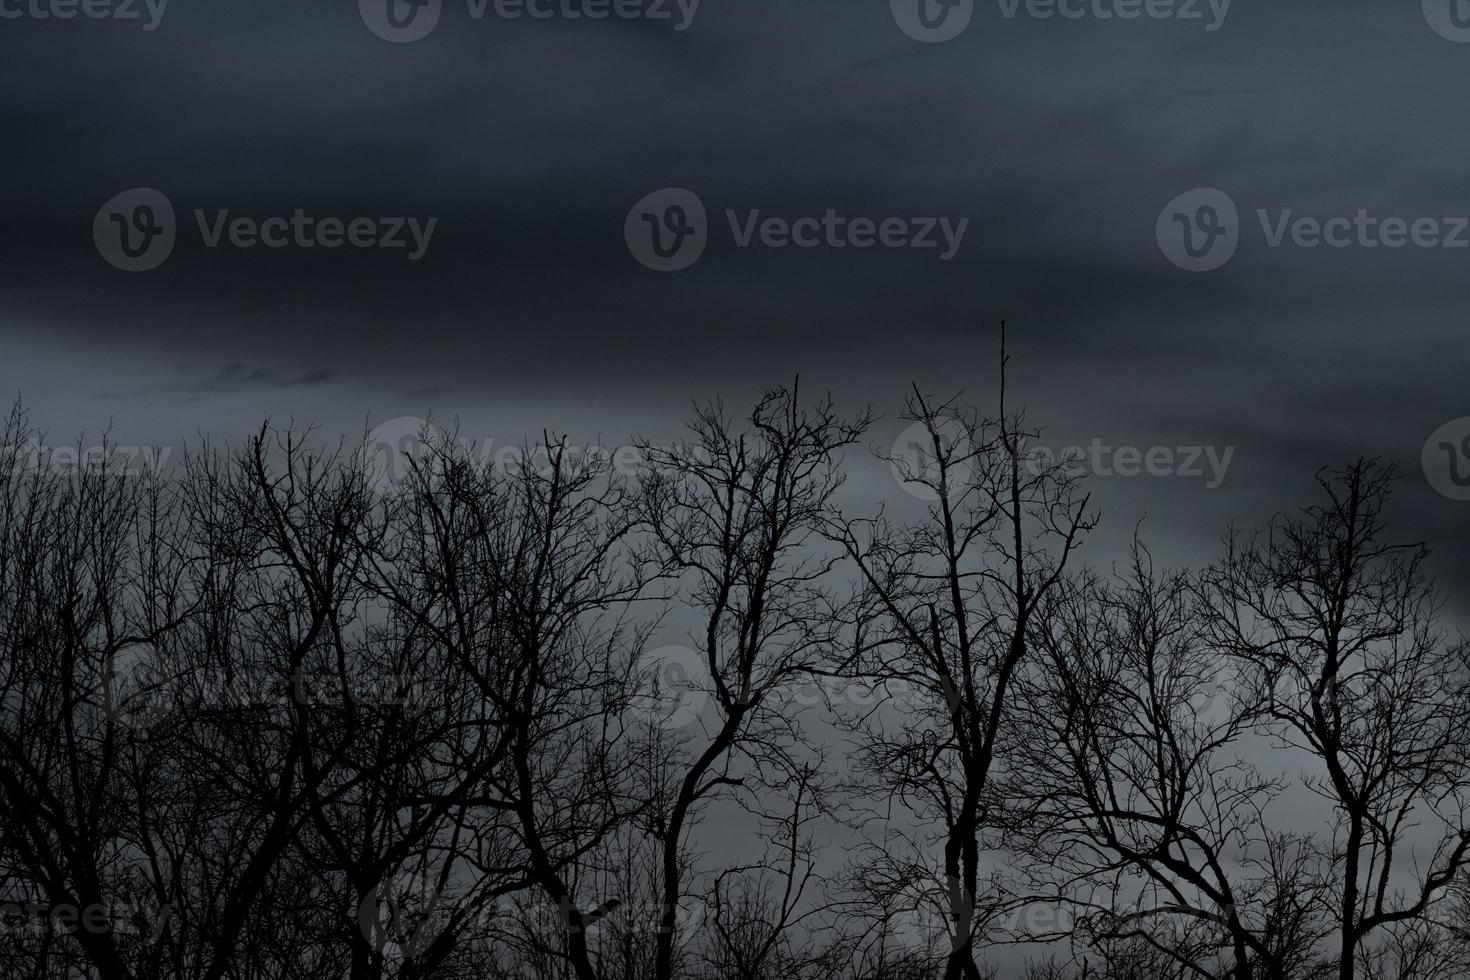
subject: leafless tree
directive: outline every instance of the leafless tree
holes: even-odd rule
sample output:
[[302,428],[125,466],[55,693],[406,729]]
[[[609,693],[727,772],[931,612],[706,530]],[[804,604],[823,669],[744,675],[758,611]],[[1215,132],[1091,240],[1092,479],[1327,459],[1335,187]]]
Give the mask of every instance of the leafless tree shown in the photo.
[[[1159,568],[1141,544],[1111,577],[1076,568],[1077,550],[1095,523],[1067,460],[1047,462],[1027,450],[1034,433],[1005,404],[1003,350],[1000,410],[994,419],[913,391],[906,416],[917,444],[882,458],[926,504],[911,520],[840,513],[846,452],[870,425],[792,387],[767,390],[746,416],[698,406],[683,441],[643,445],[636,474],[546,433],[506,465],[424,431],[424,451],[386,487],[362,453],[318,448],[309,429],[264,427],[234,452],[201,445],[174,473],[140,477],[32,454],[0,471],[0,971],[30,980],[699,980],[981,980],[999,975],[981,956],[998,945],[1051,940],[1070,958],[1032,964],[1034,980],[1455,980],[1469,968],[1470,656],[1444,629],[1423,546],[1390,544],[1383,524],[1392,471],[1370,462],[1321,475],[1325,501],[1254,536],[1228,535],[1224,559],[1200,573]],[[1317,770],[1304,779],[1333,815],[1320,829],[1276,818],[1299,775],[1268,769],[1279,746],[1310,754]],[[17,412],[0,437],[7,445],[42,443]],[[652,648],[669,628],[688,632],[669,663]],[[841,779],[825,739],[852,737]],[[846,834],[855,855],[843,867],[823,843]]]
[[[1006,408],[1003,351],[999,417],[983,420],[950,401],[934,402],[915,389],[905,416],[922,433],[916,461],[897,454],[890,461],[903,480],[932,500],[923,518],[905,527],[883,517],[834,520],[829,531],[856,570],[860,584],[852,615],[854,630],[849,652],[835,669],[840,675],[872,681],[889,696],[900,694],[908,703],[880,707],[863,715],[855,764],[871,789],[904,814],[885,828],[890,836],[911,819],[923,838],[934,838],[942,855],[931,867],[943,881],[949,943],[942,972],[947,980],[980,976],[974,950],[981,937],[981,837],[993,766],[1013,701],[1012,686],[1029,653],[1035,615],[1062,580],[1074,552],[1095,521],[1066,464],[1043,464],[1027,450],[1024,419]],[[912,840],[910,850],[920,856],[928,850],[926,840]]]
[[[474,459],[451,443],[435,447],[420,467],[397,562],[408,570],[392,588],[393,601],[453,661],[450,674],[474,693],[478,713],[461,719],[475,735],[455,750],[458,785],[424,797],[424,804],[468,807],[464,828],[491,844],[486,864],[472,858],[467,869],[479,882],[499,881],[479,898],[499,898],[532,884],[557,926],[557,949],[578,980],[600,976],[589,931],[626,899],[616,895],[583,895],[581,867],[649,804],[633,793],[634,744],[623,721],[636,659],[653,624],[632,618],[650,575],[632,540],[636,517],[628,489],[603,458],[570,452],[566,440],[547,435],[507,471]],[[516,844],[508,855],[502,844],[507,833]],[[534,946],[536,933],[520,931]]]
[[[262,433],[234,457],[206,455],[173,482],[84,468],[62,474],[46,463],[7,473],[5,563],[15,580],[6,593],[6,723],[1,734],[0,792],[21,819],[12,837],[17,868],[52,908],[135,911],[126,931],[101,924],[69,933],[93,969],[107,977],[174,976],[218,980],[236,969],[237,953],[280,883],[315,796],[337,771],[348,733],[313,711],[300,681],[340,655],[356,592],[369,504],[361,482],[326,458],[307,456],[294,433]],[[306,949],[318,912],[291,919],[276,908],[271,922]],[[305,957],[295,967],[298,976],[311,975]],[[319,973],[330,976],[330,957],[322,957]]]
[[[644,466],[640,503],[643,525],[680,588],[679,603],[696,624],[689,633],[699,693],[709,696],[711,709],[681,730],[702,735],[667,760],[667,792],[658,794],[650,830],[661,845],[660,921],[653,980],[670,980],[675,974],[680,938],[676,926],[680,908],[689,896],[688,835],[708,806],[720,796],[774,785],[773,774],[797,769],[803,744],[801,720],[783,709],[781,694],[811,676],[830,642],[833,602],[823,583],[833,560],[818,547],[842,478],[838,454],[857,439],[869,422],[865,413],[852,420],[839,416],[829,397],[803,406],[798,385],[767,390],[740,426],[718,402],[696,409],[687,438],[668,446],[641,444]],[[787,926],[796,912],[784,903],[778,906],[776,925]]]
[[1371,940],[1423,916],[1437,894],[1460,876],[1470,856],[1470,772],[1466,754],[1470,741],[1465,644],[1449,640],[1440,622],[1441,604],[1425,574],[1426,546],[1390,541],[1385,522],[1394,476],[1391,467],[1375,461],[1360,462],[1318,474],[1323,499],[1296,516],[1277,518],[1263,534],[1227,536],[1225,558],[1209,570],[1204,586],[1214,643],[1242,664],[1260,707],[1260,724],[1286,746],[1310,752],[1322,769],[1307,785],[1331,807],[1335,820],[1331,853],[1335,921],[1338,929],[1337,976],[1349,980],[1359,975],[1360,951]]
[[1006,782],[1015,799],[1014,832],[1036,859],[1037,886],[1057,888],[1059,900],[1072,903],[1086,937],[1113,945],[1125,937],[1155,948],[1191,977],[1284,980],[1306,977],[1323,932],[1311,841],[1272,830],[1265,810],[1282,786],[1243,760],[1242,742],[1249,734],[1257,707],[1237,686],[1231,664],[1210,645],[1193,581],[1187,573],[1160,571],[1143,544],[1136,542],[1126,569],[1108,581],[1082,575],[1055,593],[1036,626],[1034,643],[1046,654],[1023,679],[1026,724],[1018,728]]
[[[0,768],[0,808],[6,813],[0,838],[5,895],[21,909],[7,908],[6,957],[32,958],[20,975],[82,976],[88,969],[127,979],[161,956],[168,943],[147,931],[130,937],[109,928],[75,928],[85,910],[109,915],[137,886],[138,817],[128,791],[144,765],[137,729],[119,721],[101,683],[114,659],[134,646],[154,642],[175,625],[166,602],[183,567],[178,557],[178,527],[167,518],[167,489],[155,481],[129,480],[101,468],[67,465],[44,451],[23,458],[8,452],[0,476]],[[18,410],[9,417],[3,436],[6,448],[44,443]],[[53,929],[56,914],[70,917],[69,930]]]
[[[817,917],[827,911],[823,904],[812,902],[809,893],[826,885],[817,869],[813,825],[819,823],[829,789],[824,783],[825,759],[818,755],[785,774],[791,807],[765,835],[765,851],[756,863],[725,867],[715,875],[707,904],[709,941],[702,958],[708,972],[735,980],[772,980],[828,974],[833,970],[833,949],[823,944]],[[771,820],[764,807],[751,807],[753,817],[761,822]]]

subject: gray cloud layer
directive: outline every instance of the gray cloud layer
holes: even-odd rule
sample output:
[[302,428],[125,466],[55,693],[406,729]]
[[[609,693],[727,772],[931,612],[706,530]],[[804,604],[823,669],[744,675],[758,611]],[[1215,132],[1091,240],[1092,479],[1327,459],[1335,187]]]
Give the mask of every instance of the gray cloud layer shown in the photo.
[[[993,398],[995,321],[1009,318],[1022,396],[1069,441],[1238,447],[1227,483],[1216,492],[1170,480],[1113,480],[1105,494],[1120,527],[1185,495],[1171,531],[1207,542],[1227,514],[1253,518],[1299,499],[1315,466],[1367,452],[1403,461],[1410,523],[1445,543],[1444,573],[1470,582],[1470,564],[1453,536],[1467,511],[1430,491],[1417,472],[1422,441],[1442,422],[1465,414],[1470,338],[1462,323],[1470,249],[1268,248],[1254,213],[1438,216],[1470,213],[1462,175],[1470,137],[1459,121],[1470,48],[1435,36],[1416,5],[1235,2],[1219,30],[1180,20],[1007,19],[999,2],[980,2],[963,36],[930,46],[904,36],[884,3],[703,1],[687,31],[659,21],[475,20],[455,1],[424,41],[389,45],[366,29],[353,3],[217,5],[173,0],[156,31],[121,22],[23,18],[0,22],[0,171],[6,175],[7,234],[0,236],[0,316],[7,352],[0,383],[22,391],[56,431],[116,421],[167,441],[200,429],[245,430],[268,411],[354,431],[364,418],[435,412],[505,440],[545,422],[607,434],[672,426],[691,398],[721,391],[735,399],[796,372],[844,399],[892,409],[909,382]],[[192,209],[243,215],[437,216],[433,247],[416,263],[393,251],[204,249]],[[965,216],[971,221],[954,261],[924,251],[736,248],[724,224],[724,208],[774,215]],[[711,211],[711,246],[691,270],[659,275],[633,262],[622,240],[623,217],[638,198],[665,185],[694,189]],[[1188,274],[1165,262],[1154,239],[1155,217],[1170,198],[1197,185],[1224,188],[1240,207],[1244,230],[1237,256],[1216,273]],[[125,275],[98,259],[89,230],[101,202],[135,185],[164,190],[179,213],[180,242],[162,269]]]

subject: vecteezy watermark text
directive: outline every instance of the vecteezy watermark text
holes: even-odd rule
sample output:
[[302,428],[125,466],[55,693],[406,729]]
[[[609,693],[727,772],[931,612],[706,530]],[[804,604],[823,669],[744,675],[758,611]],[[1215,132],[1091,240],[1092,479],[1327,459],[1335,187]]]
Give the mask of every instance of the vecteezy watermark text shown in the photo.
[[1233,0],[997,0],[1003,17],[1009,21],[1022,12],[1033,19],[1100,20],[1136,20],[1141,18],[1159,20],[1202,21],[1207,32],[1217,31],[1223,24],[1229,12]]
[[[1233,0],[995,0],[1001,17],[1006,20],[1013,20],[1020,16],[1038,20],[1062,20],[1131,21],[1140,19],[1202,22],[1206,32],[1215,32],[1223,26]],[[974,17],[975,0],[890,0],[891,13],[896,24],[908,36],[921,42],[936,43],[951,40],[965,31]]]
[[[192,216],[204,248],[334,250],[339,248],[405,250],[409,261],[417,261],[426,254],[439,219],[401,216],[318,216],[298,207],[288,213],[260,217],[236,214],[230,209],[193,209]],[[164,263],[175,248],[178,232],[173,205],[165,195],[151,188],[134,188],[114,196],[98,211],[93,224],[94,243],[105,260],[117,268],[132,272],[148,271]]]
[[[452,436],[422,417],[399,416],[378,424],[367,434],[359,453],[374,489],[387,493],[404,487],[420,467],[428,467],[432,475],[436,454],[449,454],[481,471],[504,475],[531,472],[548,478],[560,467],[564,473],[579,467],[597,467],[620,478],[635,478],[657,469],[672,474],[668,461],[654,462],[649,453],[660,458],[669,447],[655,447],[627,444],[612,446],[566,443],[553,446],[498,441],[495,437],[474,437],[458,434]],[[700,456],[706,464],[714,461]]]
[[20,901],[0,901],[0,937],[21,934],[44,935],[70,935],[80,932],[96,935],[147,935],[150,941],[160,937],[173,914],[172,905],[164,905],[157,909],[149,909],[138,903],[95,903],[85,906],[68,903],[56,903],[40,899]]
[[[1434,248],[1457,249],[1470,247],[1470,215],[1408,216],[1383,214],[1361,207],[1352,212],[1323,216],[1299,214],[1294,208],[1256,209],[1254,213],[1264,244],[1271,249],[1367,249]],[[1220,268],[1233,257],[1249,224],[1241,220],[1235,201],[1222,190],[1207,187],[1190,190],[1172,199],[1159,214],[1154,232],[1160,249],[1172,264],[1189,271],[1209,271]]]
[[[670,23],[675,32],[684,32],[691,26],[701,0],[466,0],[466,10],[472,20],[481,21],[489,14],[506,21],[529,20],[638,20]],[[359,0],[359,11],[365,25],[378,37],[394,43],[405,43],[423,39],[436,28],[443,12],[443,0]]]
[[160,475],[166,469],[172,453],[172,447],[109,445],[84,446],[78,445],[45,446],[34,438],[18,444],[0,447],[0,470],[8,470],[13,477],[25,473],[65,476],[87,473],[115,476]]
[[[821,215],[768,215],[760,209],[724,209],[724,218],[736,248],[801,249],[911,249],[936,251],[940,261],[950,261],[959,253],[970,219],[933,216],[905,217],[875,217],[844,214],[828,207]],[[669,272],[688,268],[703,255],[711,233],[705,205],[695,193],[683,188],[666,188],[645,196],[632,207],[624,222],[626,246],[637,261],[654,271]]]
[[0,20],[71,20],[80,17],[92,20],[112,20],[122,22],[139,22],[144,32],[151,32],[159,26],[170,0],[0,0]]
[[412,714],[436,710],[449,690],[442,680],[432,677],[381,672],[370,669],[312,673],[300,668],[289,675],[269,668],[225,675],[195,665],[182,670],[144,647],[131,647],[117,652],[99,665],[95,686],[90,690],[96,706],[113,723],[143,729],[167,720],[174,712],[194,713],[270,714],[300,708],[338,712],[350,709],[395,709]]
[[1095,437],[1085,447],[1077,446],[1067,447],[1055,453],[1043,446],[1027,446],[1027,465],[1036,473],[1055,466],[1071,476],[1122,477],[1172,477],[1203,480],[1206,490],[1222,486],[1235,452],[1234,446],[1219,447],[1202,445],[1137,447],[1109,445]]
[[[1222,485],[1235,453],[1235,448],[1200,445],[1112,446],[1096,436],[1085,446],[1069,446],[1058,450],[1026,440],[1019,447],[1019,457],[1023,470],[1033,478],[1052,471],[1070,477],[1129,478],[1142,477],[1200,479],[1208,490]],[[895,480],[907,494],[928,501],[938,500],[941,488],[951,495],[959,494],[976,473],[969,430],[956,419],[939,419],[934,425],[946,463],[942,468],[934,450],[934,437],[925,423],[916,422],[897,436],[887,456]]]

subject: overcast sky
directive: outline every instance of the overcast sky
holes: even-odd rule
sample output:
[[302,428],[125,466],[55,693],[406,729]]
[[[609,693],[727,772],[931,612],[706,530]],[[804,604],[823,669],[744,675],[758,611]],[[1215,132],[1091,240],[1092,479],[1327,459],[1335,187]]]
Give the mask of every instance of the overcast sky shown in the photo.
[[[1470,135],[1462,121],[1470,47],[1438,36],[1416,4],[1234,2],[1222,22],[1201,0],[1200,19],[1038,19],[981,1],[961,35],[939,44],[912,40],[880,0],[702,0],[690,20],[671,2],[671,19],[506,19],[447,0],[432,32],[411,44],[381,40],[355,3],[169,3],[153,29],[140,0],[140,20],[38,19],[32,0],[0,0],[19,19],[0,19],[0,165],[8,192],[0,297],[4,342],[0,377],[57,436],[112,420],[119,438],[169,443],[197,429],[239,434],[266,413],[310,419],[335,432],[402,415],[458,416],[477,436],[505,440],[546,423],[612,439],[673,424],[691,398],[721,393],[737,401],[796,372],[847,402],[891,410],[910,382],[992,401],[997,319],[1010,320],[1018,397],[1068,441],[1237,447],[1224,484],[1130,479],[1112,510],[1130,525],[1151,494],[1196,491],[1201,516],[1300,497],[1311,468],[1364,452],[1403,459],[1418,517],[1448,530],[1470,510],[1429,490],[1418,465],[1423,443],[1440,424],[1468,414],[1470,248],[1271,248],[1254,212],[1442,218],[1470,213],[1462,176]],[[957,255],[919,248],[738,248],[724,211],[794,219],[831,210],[844,217],[969,218]],[[288,216],[299,207],[310,217],[438,219],[427,250],[208,247],[195,218]],[[635,262],[624,239],[625,216],[643,196],[670,185],[692,189],[709,209],[709,247],[691,268],[660,274]],[[1240,207],[1240,247],[1222,269],[1190,273],[1169,263],[1154,234],[1161,207],[1195,187],[1221,188]],[[177,245],[151,272],[123,273],[99,257],[91,226],[104,201],[135,186],[159,189],[177,210]]]
[[[547,424],[602,443],[674,431],[692,399],[722,394],[734,404],[800,372],[803,384],[887,413],[872,441],[886,449],[904,426],[894,413],[909,383],[993,404],[999,318],[1010,322],[1014,389],[1052,443],[1234,450],[1219,486],[1200,476],[1099,478],[1097,491],[1113,541],[1147,512],[1155,541],[1173,558],[1205,562],[1227,518],[1253,523],[1308,499],[1312,470],[1362,454],[1394,457],[1405,469],[1398,519],[1405,535],[1437,541],[1436,569],[1454,602],[1470,587],[1469,506],[1432,490],[1419,461],[1431,432],[1470,413],[1470,248],[1414,245],[1270,246],[1283,216],[1432,219],[1447,240],[1470,207],[1465,175],[1470,47],[1437,4],[1252,0],[1193,7],[1199,17],[1100,18],[1120,0],[1087,0],[1083,18],[1036,17],[1004,0],[976,0],[965,30],[937,44],[909,37],[887,0],[706,0],[663,19],[474,16],[466,0],[447,0],[426,37],[399,44],[376,35],[374,3],[170,0],[159,19],[139,0],[139,20],[39,17],[51,0],[0,0],[0,163],[6,214],[0,248],[0,391],[18,394],[58,442],[111,423],[117,441],[175,444],[200,432],[237,439],[268,414],[347,434],[400,415],[459,419],[461,433],[503,444]],[[922,218],[969,219],[952,257],[939,248],[739,246],[725,210],[764,217]],[[436,220],[420,258],[404,248],[209,247],[194,211],[206,220],[288,216]],[[661,273],[639,264],[624,236],[635,203],[668,186],[689,189],[707,210],[707,248],[688,269]],[[152,271],[123,272],[100,255],[93,229],[105,202],[135,187],[159,190],[176,212],[174,250]],[[1238,210],[1235,254],[1212,272],[1177,268],[1158,238],[1162,208],[1194,188],[1221,190]],[[899,492],[882,468],[869,467],[854,488],[875,498]]]

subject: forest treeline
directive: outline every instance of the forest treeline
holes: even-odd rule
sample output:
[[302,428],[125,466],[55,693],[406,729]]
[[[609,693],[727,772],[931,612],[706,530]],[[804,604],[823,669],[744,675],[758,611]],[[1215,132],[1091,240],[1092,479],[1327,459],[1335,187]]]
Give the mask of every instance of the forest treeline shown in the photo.
[[[1470,658],[1426,572],[1429,550],[1389,530],[1393,468],[1367,459],[1318,473],[1319,491],[1254,530],[1229,529],[1199,568],[1165,568],[1139,539],[1126,554],[1094,556],[1084,546],[1097,521],[1084,478],[1063,465],[1031,466],[1024,416],[911,394],[905,417],[924,434],[916,451],[886,455],[868,445],[872,418],[788,387],[768,389],[750,410],[697,406],[680,442],[642,445],[631,475],[548,434],[526,446],[530,466],[491,467],[448,440],[427,440],[385,487],[383,459],[269,424],[241,447],[195,447],[164,474],[46,466],[44,457],[0,470],[0,976],[38,980],[509,980],[931,980],[1453,980],[1469,976]],[[922,507],[854,509],[843,474],[860,453],[881,455],[924,500]],[[24,414],[14,414],[2,443],[36,445]]]

